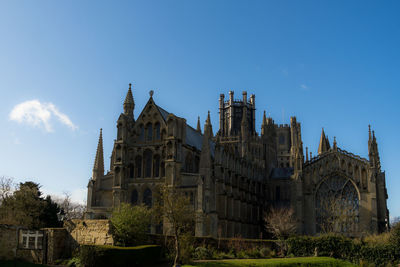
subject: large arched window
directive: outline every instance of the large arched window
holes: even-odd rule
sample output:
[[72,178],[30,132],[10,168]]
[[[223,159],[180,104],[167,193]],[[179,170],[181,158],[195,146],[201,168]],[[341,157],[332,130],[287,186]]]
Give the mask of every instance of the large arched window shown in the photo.
[[158,121],[155,125],[155,138],[156,140],[160,140],[160,124]]
[[152,177],[152,159],[153,161],[152,151],[150,150],[145,150],[144,155],[144,177]]
[[139,128],[139,139],[140,141],[144,141],[145,130],[144,129],[143,125],[140,125]]
[[188,152],[185,158],[185,168],[184,168],[186,172],[191,173],[193,172],[193,158],[191,153],[189,152]]
[[152,205],[152,191],[148,188],[146,189],[145,190],[143,194],[143,204],[144,204],[149,207],[153,206]]
[[134,165],[132,164],[130,164],[128,169],[129,171],[129,178],[134,178]]
[[153,172],[153,176],[155,177],[159,177],[160,175],[160,157],[159,155],[155,155],[154,157]]
[[327,179],[321,183],[316,193],[316,209],[317,231],[320,232],[330,232],[353,233],[358,231],[359,213],[359,199],[357,191],[354,185],[349,179],[339,176],[335,176]]
[[153,137],[153,130],[151,122],[150,124],[149,122],[146,126],[146,141],[152,141]]
[[134,189],[131,194],[131,203],[132,205],[136,205],[138,201],[138,193],[136,189]]
[[161,177],[165,177],[165,163],[163,160],[161,163]]
[[137,156],[135,159],[136,170],[134,171],[136,171],[135,176],[137,178],[141,178],[142,176],[142,158],[141,156]]

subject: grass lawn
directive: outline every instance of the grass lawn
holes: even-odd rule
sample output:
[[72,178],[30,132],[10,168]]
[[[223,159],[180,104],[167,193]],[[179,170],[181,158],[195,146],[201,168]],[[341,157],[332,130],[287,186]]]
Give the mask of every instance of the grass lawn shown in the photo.
[[0,266],[3,267],[42,267],[46,265],[36,264],[32,263],[23,261],[15,260],[0,260]]
[[237,267],[241,266],[245,267],[278,266],[282,267],[285,266],[346,266],[350,267],[357,266],[345,261],[339,260],[333,258],[325,257],[300,257],[296,258],[285,258],[263,259],[243,259],[229,260],[207,261],[196,262],[192,265],[182,265],[185,267],[190,267],[194,266],[199,267]]

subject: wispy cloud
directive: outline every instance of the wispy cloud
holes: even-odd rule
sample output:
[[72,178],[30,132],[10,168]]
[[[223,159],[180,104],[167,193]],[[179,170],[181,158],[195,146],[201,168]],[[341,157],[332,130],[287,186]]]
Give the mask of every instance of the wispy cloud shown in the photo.
[[26,124],[35,127],[43,127],[45,131],[49,132],[53,132],[53,128],[51,123],[51,119],[54,115],[60,122],[68,127],[73,130],[75,130],[78,128],[70,119],[67,115],[59,111],[55,105],[51,103],[42,103],[37,100],[29,100],[16,105],[12,110],[9,115],[9,120],[15,121],[22,124]]
[[308,91],[310,89],[307,85],[303,84],[301,84],[300,87],[302,90]]

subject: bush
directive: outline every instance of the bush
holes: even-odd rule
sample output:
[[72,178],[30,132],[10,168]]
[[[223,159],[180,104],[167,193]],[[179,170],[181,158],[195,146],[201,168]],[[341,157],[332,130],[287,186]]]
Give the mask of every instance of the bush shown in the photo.
[[392,245],[399,247],[400,247],[400,223],[397,223],[391,230],[390,232],[389,241]]
[[211,254],[207,248],[205,247],[196,247],[194,253],[194,259],[199,260],[211,259]]
[[194,254],[194,249],[193,244],[194,240],[193,236],[189,233],[184,233],[180,238],[180,257],[181,263],[186,264],[191,262],[193,254]]
[[271,250],[269,247],[262,247],[259,251],[261,259],[262,258],[271,258],[272,255]]
[[147,234],[149,225],[151,221],[151,211],[147,207],[143,205],[133,206],[129,204],[125,203],[121,203],[121,206],[113,211],[111,221],[113,228],[113,236],[119,246],[120,245],[125,246],[143,244],[147,239]]
[[132,247],[101,246],[89,245],[81,245],[80,250],[79,259],[81,264],[88,267],[96,266],[100,267],[107,266],[149,266],[149,264],[153,264],[159,262],[161,259],[161,247],[156,245],[151,245]]
[[327,256],[341,259],[348,260],[354,263],[366,264],[366,262],[374,264],[377,266],[394,263],[398,263],[400,259],[400,247],[390,244],[381,244],[365,243],[342,236],[336,235],[324,235],[316,237],[303,236],[290,238],[287,240],[288,248],[288,254],[292,254],[295,256],[312,256],[317,252],[318,256]]

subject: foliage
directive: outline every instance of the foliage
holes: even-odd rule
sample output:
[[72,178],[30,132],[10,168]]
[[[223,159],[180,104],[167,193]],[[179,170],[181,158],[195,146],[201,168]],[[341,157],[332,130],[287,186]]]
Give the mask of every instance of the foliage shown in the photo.
[[12,224],[24,226],[32,229],[36,229],[46,227],[58,227],[59,225],[57,214],[60,210],[59,206],[48,196],[43,199],[39,184],[29,181],[24,183],[20,183],[18,189],[13,192],[14,193],[5,197],[0,208],[0,222],[6,224]]
[[341,236],[329,234],[315,237],[304,236],[289,238],[287,242],[289,248],[288,253],[292,253],[296,256],[311,256],[316,253],[320,256],[328,256],[351,261],[355,263],[368,262],[378,266],[386,264],[399,263],[400,255],[400,247],[393,244],[387,244],[376,242],[377,243],[371,242],[367,243]]
[[192,257],[196,260],[202,260],[209,259],[213,258],[210,256],[212,256],[209,250],[205,247],[196,247],[194,253],[194,257]]
[[113,237],[117,243],[124,246],[135,245],[141,244],[147,240],[147,234],[148,230],[151,220],[151,212],[145,205],[141,205],[133,206],[129,204],[125,203],[121,203],[120,207],[114,210],[112,214],[111,221],[113,228]]
[[199,267],[253,267],[262,267],[266,266],[270,267],[275,266],[283,266],[281,267],[290,266],[311,266],[309,267],[318,266],[347,266],[349,267],[354,265],[348,262],[331,258],[325,257],[304,257],[300,258],[290,258],[268,259],[247,259],[225,260],[209,262],[200,262],[193,265],[185,265],[182,267],[190,267],[194,266]]
[[195,215],[194,208],[190,203],[190,199],[177,189],[175,187],[166,185],[160,188],[159,196],[155,204],[154,210],[156,211],[155,214],[161,215],[158,219],[161,221],[165,220],[166,224],[170,226],[170,234],[174,235],[175,243],[175,254],[174,265],[178,265],[178,262],[182,261],[181,254],[183,250],[188,249],[183,247],[182,248],[181,238],[184,233],[193,232],[193,227]]
[[388,232],[384,232],[386,233],[378,234],[371,234],[367,236],[363,239],[364,242],[371,245],[382,245],[389,244],[390,233]]
[[81,263],[85,266],[90,267],[94,266],[98,267],[109,266],[148,266],[155,263],[159,262],[161,258],[161,246],[151,245],[132,247],[101,246],[89,245],[81,245],[79,258]]
[[267,230],[273,234],[277,239],[286,239],[291,235],[295,234],[296,230],[296,221],[293,209],[284,207],[276,208],[278,207],[271,207],[268,213],[264,219]]
[[389,241],[389,242],[395,246],[400,247],[400,223],[396,223],[392,228],[390,232]]

